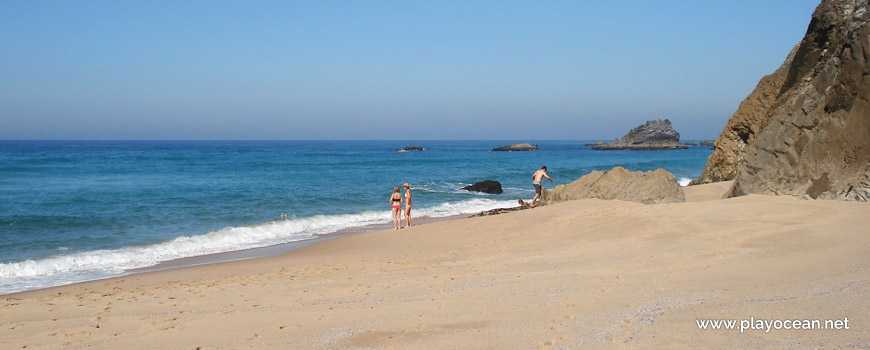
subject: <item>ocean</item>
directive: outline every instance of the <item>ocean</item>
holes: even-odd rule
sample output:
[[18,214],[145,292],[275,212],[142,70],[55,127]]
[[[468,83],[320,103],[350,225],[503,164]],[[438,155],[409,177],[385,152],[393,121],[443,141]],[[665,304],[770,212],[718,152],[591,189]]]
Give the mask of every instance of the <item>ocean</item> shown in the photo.
[[[362,232],[391,226],[388,199],[394,186],[409,183],[414,194],[413,217],[443,218],[468,215],[495,208],[515,206],[518,198],[530,199],[534,194],[530,174],[545,164],[555,183],[544,182],[546,188],[570,182],[593,170],[608,170],[616,166],[645,171],[663,168],[675,174],[682,184],[700,175],[712,148],[695,146],[685,150],[645,151],[594,151],[583,141],[531,141],[542,149],[534,152],[490,152],[491,148],[524,141],[0,141],[0,294],[4,294],[128,274],[132,271],[180,259],[304,241],[346,231]],[[460,188],[484,180],[499,180],[505,192],[497,195],[468,192]],[[395,152],[404,146],[423,146],[423,152]]]

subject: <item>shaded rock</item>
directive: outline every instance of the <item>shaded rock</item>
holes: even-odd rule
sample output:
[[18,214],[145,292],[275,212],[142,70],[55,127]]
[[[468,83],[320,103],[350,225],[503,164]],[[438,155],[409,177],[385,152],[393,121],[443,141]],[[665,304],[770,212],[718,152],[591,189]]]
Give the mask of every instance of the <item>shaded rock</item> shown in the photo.
[[532,151],[541,149],[536,145],[532,145],[528,143],[523,143],[519,144],[515,144],[498,147],[491,150],[492,151]]
[[540,202],[545,205],[567,201],[588,198],[594,198],[611,200],[613,199],[636,202],[647,204],[681,202],[685,202],[685,196],[683,190],[672,173],[662,169],[645,172],[633,172],[618,166],[607,172],[593,171],[569,184],[557,186],[551,190],[544,191]]
[[684,149],[689,147],[681,144],[679,140],[680,134],[672,128],[670,120],[666,119],[660,119],[658,120],[651,120],[631,130],[624,136],[609,143],[596,145],[592,148],[595,150],[653,150],[676,149]]
[[420,146],[409,146],[398,149],[397,148],[396,152],[400,152],[417,151],[424,151],[424,148]]
[[717,181],[734,177],[734,184],[726,196],[738,196],[752,193],[761,194],[792,195],[805,198],[870,201],[870,88],[870,7],[867,0],[824,0],[814,12],[805,36],[775,73],[762,79],[758,86],[766,85],[762,94],[754,92],[741,104],[741,108],[752,98],[756,98],[755,118],[734,115],[715,144],[717,158],[711,157],[699,182]]
[[607,144],[605,142],[601,141],[598,142],[592,143],[586,143],[585,146],[595,146]]
[[520,199],[518,202],[519,206],[515,207],[503,208],[498,208],[485,211],[469,216],[469,218],[496,215],[520,210],[529,209],[531,208],[530,204]]
[[485,181],[479,182],[469,186],[463,187],[462,189],[470,191],[482,192],[486,193],[495,194],[499,194],[504,193],[500,183],[498,181],[486,180]]
[[689,146],[697,146],[698,144],[694,142],[685,142],[684,145]]
[[710,146],[710,147],[714,146],[714,141],[712,140],[707,140],[709,141],[704,141],[700,142],[699,146]]
[[469,218],[496,215],[511,212],[525,209],[528,207],[523,207],[517,206],[519,207],[502,208],[498,208],[489,210],[482,212],[469,216]]

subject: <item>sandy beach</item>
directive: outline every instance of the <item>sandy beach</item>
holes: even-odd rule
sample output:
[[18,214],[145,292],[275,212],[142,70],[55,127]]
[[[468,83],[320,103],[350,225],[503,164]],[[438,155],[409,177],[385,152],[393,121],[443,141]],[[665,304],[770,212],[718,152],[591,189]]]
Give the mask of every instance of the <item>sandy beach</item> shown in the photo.
[[[720,200],[730,183],[686,187],[687,203],[648,205],[620,201],[582,200],[494,216],[431,223],[398,231],[388,230],[348,236],[308,246],[280,256],[167,270],[3,296],[0,311],[0,349],[142,348],[147,349],[552,349],[582,348],[669,349],[727,348],[866,348],[870,340],[870,237],[867,225],[870,203],[814,200],[756,195]],[[781,320],[848,320],[848,329],[717,329],[699,329],[699,320]]]

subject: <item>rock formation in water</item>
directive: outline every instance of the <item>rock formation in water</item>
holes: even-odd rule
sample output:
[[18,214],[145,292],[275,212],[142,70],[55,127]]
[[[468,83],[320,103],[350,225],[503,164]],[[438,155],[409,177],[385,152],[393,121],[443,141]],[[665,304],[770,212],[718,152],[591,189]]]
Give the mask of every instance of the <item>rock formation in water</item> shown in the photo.
[[424,148],[420,146],[409,146],[398,149],[397,148],[396,152],[400,152],[419,151],[424,151]]
[[541,199],[541,204],[546,205],[572,200],[588,198],[594,198],[611,200],[613,199],[636,202],[647,204],[681,202],[685,202],[685,196],[683,190],[672,173],[662,169],[645,172],[633,172],[618,166],[607,172],[593,171],[569,184],[557,186],[544,192]]
[[528,143],[523,143],[519,144],[515,144],[498,147],[491,150],[492,151],[535,151],[541,149],[536,145],[532,145]]
[[671,125],[670,119],[661,119],[659,120],[651,120],[631,130],[624,136],[609,143],[596,144],[593,148],[595,150],[652,150],[675,149],[684,149],[689,147],[680,143],[679,139],[680,135]]
[[501,185],[498,181],[488,180],[484,180],[486,181],[479,182],[472,185],[468,186],[462,188],[463,190],[474,191],[492,194],[500,194],[504,192]]
[[[698,183],[735,179],[734,185],[726,196],[738,196],[751,193],[789,195],[812,198],[870,201],[870,65],[870,28],[868,24],[868,0],[824,0],[815,11],[804,38],[789,55],[782,67],[773,74],[764,78],[754,92],[740,106],[748,113],[733,116],[715,144],[716,149]],[[753,104],[753,108],[743,108],[747,104]]]

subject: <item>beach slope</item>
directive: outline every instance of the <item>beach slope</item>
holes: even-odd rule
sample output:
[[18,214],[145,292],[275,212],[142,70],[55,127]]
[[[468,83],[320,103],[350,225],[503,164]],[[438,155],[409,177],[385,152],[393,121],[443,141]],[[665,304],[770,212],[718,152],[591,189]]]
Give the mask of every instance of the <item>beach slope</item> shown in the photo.
[[[827,201],[756,195],[719,200],[728,186],[713,184],[686,188],[687,202],[651,205],[594,199],[574,201],[500,215],[426,224],[399,231],[381,231],[335,239],[303,248],[282,256],[169,270],[4,296],[0,300],[0,349],[36,348],[285,349],[445,348],[484,349],[576,348],[673,349],[722,348],[851,348],[870,344],[870,236],[865,223],[870,203]],[[700,320],[743,320],[821,320],[848,320],[849,329],[819,330],[698,329]]]

